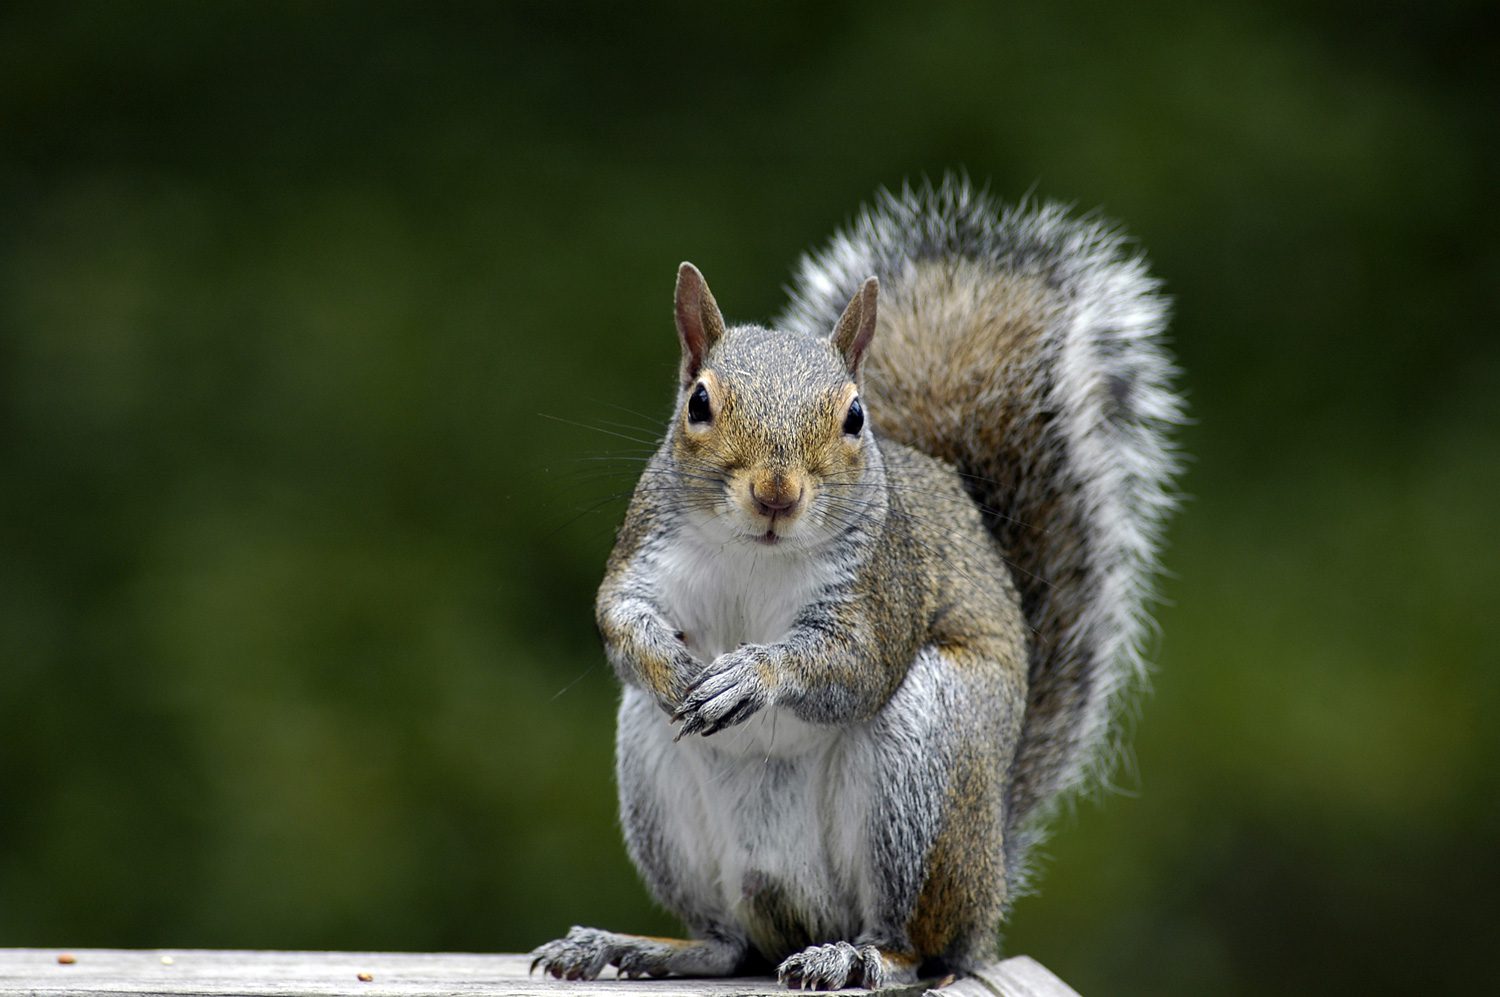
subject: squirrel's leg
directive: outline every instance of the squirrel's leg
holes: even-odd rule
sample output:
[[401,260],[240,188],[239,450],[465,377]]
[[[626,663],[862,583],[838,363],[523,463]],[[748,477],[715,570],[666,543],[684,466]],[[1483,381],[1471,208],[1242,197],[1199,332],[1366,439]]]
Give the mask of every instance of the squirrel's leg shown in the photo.
[[861,914],[863,932],[856,938],[811,947],[784,960],[777,971],[782,983],[792,988],[875,987],[914,981],[923,963],[961,972],[991,955],[1005,897],[1003,830],[1003,777],[1007,742],[1013,747],[1016,720],[992,705],[1003,701],[987,685],[1007,681],[1002,649],[982,638],[919,650],[905,681],[877,716],[855,736],[861,740],[838,776],[843,801],[863,800],[841,849],[864,856],[860,895],[869,898]]
[[937,683],[942,700],[932,736],[947,745],[943,816],[923,862],[923,881],[906,928],[920,958],[943,966],[946,971],[964,973],[996,955],[999,927],[1009,900],[1008,887],[1012,871],[1006,867],[1006,781],[1020,735],[1021,713],[1025,697],[1025,652],[1012,635],[970,633],[948,639],[935,657],[947,677]]
[[679,706],[687,685],[702,667],[687,648],[685,636],[665,619],[650,597],[649,589],[639,578],[639,569],[627,563],[611,571],[601,588],[596,601],[596,619],[607,657],[623,682],[648,690],[662,709],[671,712]]

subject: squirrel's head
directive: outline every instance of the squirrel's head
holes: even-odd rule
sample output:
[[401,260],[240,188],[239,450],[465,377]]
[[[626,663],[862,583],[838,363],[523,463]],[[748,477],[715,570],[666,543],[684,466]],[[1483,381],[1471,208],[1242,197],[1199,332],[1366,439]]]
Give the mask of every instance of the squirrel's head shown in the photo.
[[866,470],[875,455],[859,391],[860,364],[875,329],[878,282],[871,276],[854,296],[829,337],[823,338],[747,325],[727,327],[701,272],[685,261],[679,269],[675,302],[676,324],[682,347],[681,392],[669,443],[678,474],[681,499],[706,528],[725,539],[806,548],[835,536],[862,514],[874,497]]

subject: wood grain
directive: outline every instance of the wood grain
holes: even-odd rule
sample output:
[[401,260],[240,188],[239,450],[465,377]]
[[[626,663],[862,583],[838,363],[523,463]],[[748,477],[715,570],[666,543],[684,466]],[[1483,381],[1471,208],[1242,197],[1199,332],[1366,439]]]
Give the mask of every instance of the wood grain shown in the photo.
[[[160,994],[169,997],[218,997],[223,994],[256,997],[453,997],[481,994],[626,997],[701,994],[710,997],[757,997],[787,994],[770,978],[565,981],[530,976],[527,956],[503,954],[465,954],[93,949],[0,949],[0,997],[44,997]],[[1078,997],[1074,992],[1032,959],[1018,956],[995,964],[938,992],[943,997]],[[922,995],[929,984],[886,993]],[[74,956],[70,965],[58,961],[63,954]]]

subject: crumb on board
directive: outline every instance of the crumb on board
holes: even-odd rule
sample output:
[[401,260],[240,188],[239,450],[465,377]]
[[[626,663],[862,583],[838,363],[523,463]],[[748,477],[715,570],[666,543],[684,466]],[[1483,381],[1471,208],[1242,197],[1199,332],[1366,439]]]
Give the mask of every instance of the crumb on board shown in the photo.
[[357,974],[357,978],[359,981],[368,983],[374,980],[373,974],[366,972],[361,972]]
[[71,965],[77,962],[76,956],[70,953],[60,953],[56,959],[57,963],[63,965]]

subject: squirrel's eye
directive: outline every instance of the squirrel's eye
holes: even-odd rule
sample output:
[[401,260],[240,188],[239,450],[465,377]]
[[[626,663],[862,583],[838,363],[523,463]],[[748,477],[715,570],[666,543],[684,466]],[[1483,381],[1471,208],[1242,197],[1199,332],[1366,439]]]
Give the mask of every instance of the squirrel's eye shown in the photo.
[[713,415],[706,386],[700,382],[696,386],[688,401],[687,410],[689,422],[695,424],[706,424],[712,422]]
[[858,435],[864,424],[864,415],[860,400],[856,397],[850,404],[843,425],[843,433],[850,435]]

